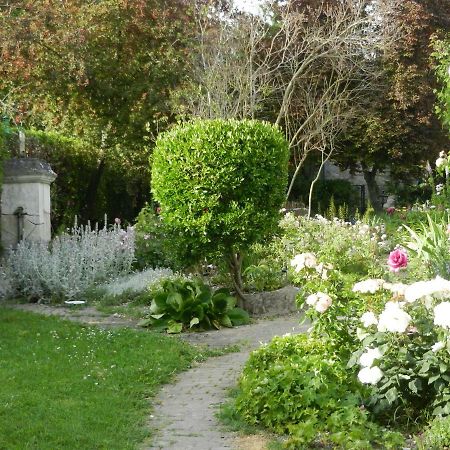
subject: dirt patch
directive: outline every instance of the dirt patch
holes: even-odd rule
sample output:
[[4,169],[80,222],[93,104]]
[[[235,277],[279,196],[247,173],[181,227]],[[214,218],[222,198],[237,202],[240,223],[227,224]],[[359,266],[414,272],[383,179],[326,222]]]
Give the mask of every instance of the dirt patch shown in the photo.
[[260,450],[267,449],[267,446],[270,440],[267,436],[260,434],[262,435],[257,435],[241,436],[237,437],[233,443],[236,450]]

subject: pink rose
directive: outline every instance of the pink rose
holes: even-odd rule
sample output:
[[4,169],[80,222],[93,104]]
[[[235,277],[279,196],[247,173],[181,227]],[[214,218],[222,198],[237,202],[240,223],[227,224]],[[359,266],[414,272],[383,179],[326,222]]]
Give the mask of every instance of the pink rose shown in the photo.
[[390,215],[394,214],[395,210],[395,208],[393,207],[388,207],[387,209],[386,207],[386,212],[389,216]]
[[407,253],[402,249],[398,248],[391,252],[389,255],[387,262],[390,270],[394,272],[397,272],[402,268],[406,267],[408,263]]

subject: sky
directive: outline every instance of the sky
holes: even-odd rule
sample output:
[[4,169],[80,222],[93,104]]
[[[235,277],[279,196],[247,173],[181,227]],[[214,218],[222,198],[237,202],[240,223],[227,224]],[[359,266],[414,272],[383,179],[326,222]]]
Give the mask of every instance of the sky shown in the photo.
[[261,0],[233,0],[236,7],[240,10],[248,13],[257,14],[259,13],[259,5],[261,2]]

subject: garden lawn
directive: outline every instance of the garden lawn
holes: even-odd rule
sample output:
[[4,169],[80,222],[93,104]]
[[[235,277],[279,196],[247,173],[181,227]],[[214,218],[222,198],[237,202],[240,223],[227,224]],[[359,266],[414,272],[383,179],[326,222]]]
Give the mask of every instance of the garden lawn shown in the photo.
[[0,307],[0,416],[0,449],[53,449],[118,449],[122,450],[135,448],[151,434],[146,427],[146,421],[150,413],[151,397],[162,383],[168,382],[175,372],[188,368],[193,360],[201,357],[199,351],[177,339],[148,332],[141,332],[129,329],[105,330]]

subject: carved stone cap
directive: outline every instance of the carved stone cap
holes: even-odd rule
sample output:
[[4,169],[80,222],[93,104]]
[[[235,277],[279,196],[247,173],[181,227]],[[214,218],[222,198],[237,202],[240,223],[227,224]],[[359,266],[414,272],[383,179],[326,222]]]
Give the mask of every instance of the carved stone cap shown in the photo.
[[48,163],[42,160],[35,158],[14,158],[4,161],[3,183],[39,183],[50,184],[55,180],[57,176]]

